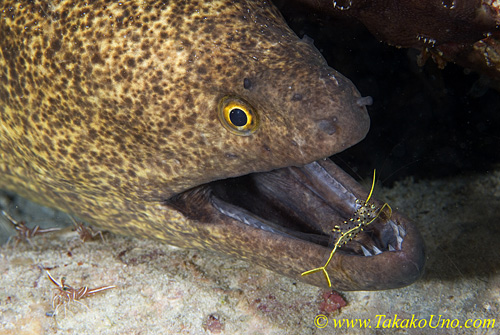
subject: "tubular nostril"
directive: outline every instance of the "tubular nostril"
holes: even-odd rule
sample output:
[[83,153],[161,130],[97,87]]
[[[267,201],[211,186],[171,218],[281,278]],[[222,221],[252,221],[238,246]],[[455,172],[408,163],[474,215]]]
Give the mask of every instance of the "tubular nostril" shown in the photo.
[[336,119],[335,117],[331,119],[324,119],[317,121],[318,125],[318,128],[329,135],[333,135],[336,131],[336,128],[335,123]]
[[367,96],[365,97],[361,97],[356,100],[356,104],[360,107],[368,106],[372,105],[373,101],[373,98],[371,96]]

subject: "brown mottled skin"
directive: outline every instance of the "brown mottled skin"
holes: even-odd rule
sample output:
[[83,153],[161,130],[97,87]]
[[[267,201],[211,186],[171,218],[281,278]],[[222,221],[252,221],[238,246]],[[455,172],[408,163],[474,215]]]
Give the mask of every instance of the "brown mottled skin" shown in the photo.
[[[66,211],[114,232],[154,238],[182,247],[215,250],[251,260],[276,271],[323,287],[326,283],[321,275],[300,276],[301,272],[320,265],[328,251],[327,247],[249,227],[214,210],[201,191],[179,196],[185,203],[172,201],[179,193],[215,180],[291,166],[300,166],[338,152],[360,141],[368,131],[369,121],[365,107],[358,103],[359,94],[350,81],[329,67],[313,45],[299,39],[287,26],[278,11],[269,3],[258,1],[130,1],[122,2],[61,0],[38,4],[3,1],[0,16],[0,187],[12,190],[37,202]],[[371,258],[339,254],[329,266],[335,287],[341,289],[380,289],[407,285],[418,277],[422,268],[396,280],[371,278],[379,264],[342,267],[342,262],[350,263],[352,258]],[[261,118],[259,129],[250,136],[237,136],[226,130],[218,119],[217,104],[226,95],[238,96],[252,105]],[[367,266],[373,269],[366,273],[359,269]],[[416,247],[421,240],[416,232]]]

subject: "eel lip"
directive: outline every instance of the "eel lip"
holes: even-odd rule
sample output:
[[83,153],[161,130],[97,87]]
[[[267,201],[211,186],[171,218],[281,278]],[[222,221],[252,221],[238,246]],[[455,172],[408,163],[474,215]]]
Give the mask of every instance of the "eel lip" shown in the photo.
[[[411,284],[422,275],[425,261],[424,243],[416,227],[400,213],[394,212],[382,202],[371,199],[367,192],[356,181],[327,159],[314,162],[301,167],[290,167],[209,183],[185,192],[168,200],[167,204],[174,207],[185,215],[199,222],[204,236],[210,236],[211,243],[208,248],[217,251],[237,255],[272,270],[317,286],[328,287],[328,278],[334,288],[340,290],[376,290],[396,288]],[[371,207],[372,219],[363,221],[362,229],[349,230],[360,218],[361,210]],[[340,235],[338,228],[344,232],[350,231],[355,233],[340,244],[328,263],[334,245]],[[324,266],[325,270],[301,276],[305,271]]]

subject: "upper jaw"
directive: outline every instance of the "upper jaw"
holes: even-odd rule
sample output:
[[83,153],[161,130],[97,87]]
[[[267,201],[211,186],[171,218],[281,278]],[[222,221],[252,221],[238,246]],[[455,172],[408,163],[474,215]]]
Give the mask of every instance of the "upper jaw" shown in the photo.
[[[317,286],[328,287],[327,282],[321,273],[315,273],[305,276],[300,275],[305,271],[324,266],[334,244],[340,236],[332,231],[333,227],[345,225],[351,219],[356,219],[358,209],[366,203],[368,192],[349,176],[329,160],[320,160],[301,167],[290,167],[207,184],[186,192],[169,200],[169,204],[203,225],[212,238],[219,237],[219,245],[208,247],[213,250],[239,255],[275,271]],[[340,290],[375,290],[395,288],[410,284],[422,275],[425,259],[423,242],[418,231],[411,222],[399,213],[390,211],[380,201],[370,200],[376,214],[346,245],[341,244],[325,268],[333,287]]]

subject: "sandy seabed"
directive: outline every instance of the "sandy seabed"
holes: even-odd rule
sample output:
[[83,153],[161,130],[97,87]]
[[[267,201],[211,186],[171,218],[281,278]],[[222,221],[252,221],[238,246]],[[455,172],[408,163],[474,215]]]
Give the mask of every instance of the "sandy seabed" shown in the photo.
[[[427,248],[427,261],[425,275],[412,286],[394,290],[375,292],[340,292],[348,305],[316,320],[323,328],[315,326],[315,318],[325,311],[325,300],[331,290],[320,289],[279,275],[254,265],[217,254],[176,248],[154,241],[104,234],[105,243],[99,237],[83,244],[70,227],[49,235],[35,236],[30,244],[23,242],[0,247],[0,334],[331,334],[499,334],[500,328],[500,169],[487,174],[456,177],[444,180],[414,182],[409,178],[391,188],[376,187],[376,196],[404,212],[415,221],[425,239]],[[9,193],[0,193],[0,207],[19,220],[26,220],[29,226],[37,224],[42,226],[67,225],[72,223],[66,215],[27,202]],[[51,303],[56,288],[48,279],[42,267],[48,268],[57,281],[64,276],[68,284],[76,288],[87,286],[91,288],[116,284],[115,288],[81,300],[84,305],[75,302],[59,307],[57,316],[49,316],[54,310]],[[368,329],[357,324],[352,328],[337,323],[344,321],[366,320]],[[4,217],[0,219],[3,237],[13,233]]]

